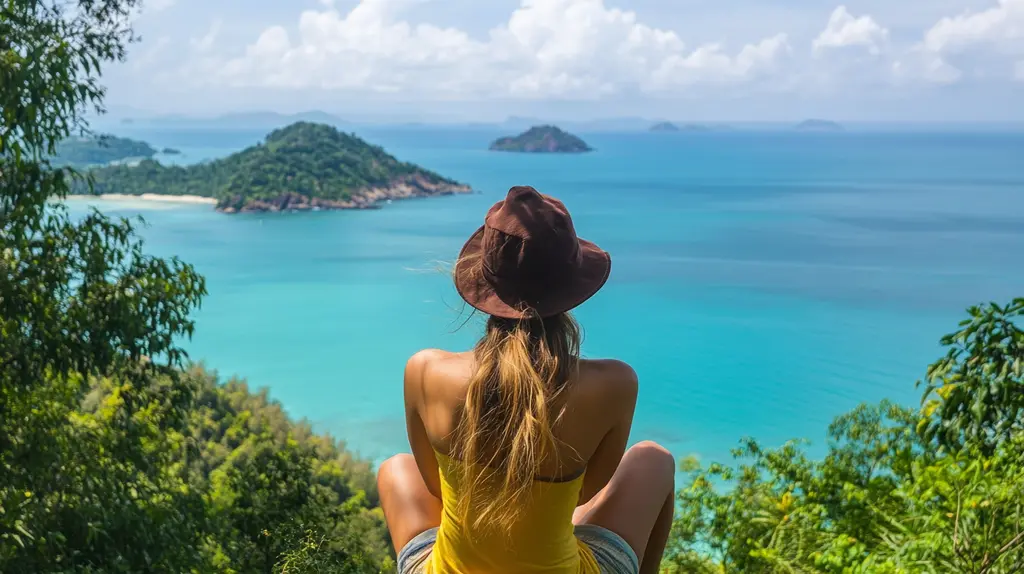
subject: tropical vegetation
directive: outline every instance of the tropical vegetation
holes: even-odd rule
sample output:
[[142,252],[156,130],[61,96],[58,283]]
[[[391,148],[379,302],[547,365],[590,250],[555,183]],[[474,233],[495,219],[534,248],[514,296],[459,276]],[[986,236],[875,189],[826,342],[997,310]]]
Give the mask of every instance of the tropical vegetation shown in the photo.
[[[185,261],[148,256],[132,220],[111,218],[95,210],[78,219],[59,200],[95,175],[51,162],[61,141],[89,134],[82,114],[102,105],[101,69],[125,56],[135,0],[79,0],[74,3],[7,0],[0,4],[0,324],[0,572],[119,573],[381,572],[393,570],[394,549],[389,548],[369,464],[349,454],[339,442],[287,417],[280,405],[238,380],[226,380],[192,363],[180,345],[195,331],[192,314],[207,293],[204,279]],[[798,441],[770,449],[751,439],[742,442],[733,464],[680,463],[688,479],[678,491],[677,513],[664,570],[677,573],[1005,574],[1024,571],[1024,298],[972,308],[957,330],[941,340],[948,352],[924,373],[921,406],[910,408],[886,402],[858,407],[831,424],[825,457],[812,459]],[[323,128],[304,124],[296,129],[283,159],[262,155],[276,165],[316,160],[310,152]],[[333,177],[383,177],[372,159]]]
[[[223,158],[201,164],[184,166],[166,166],[154,160],[146,160],[132,166],[118,165],[94,170],[92,174],[94,193],[193,195],[216,198],[220,209],[239,210],[262,201],[269,204],[291,197],[310,205],[319,199],[322,207],[345,206],[374,191],[402,184],[411,185],[424,194],[464,191],[458,183],[410,163],[401,162],[380,147],[325,124],[299,122],[270,133],[263,142]],[[80,183],[74,191],[80,193],[90,192],[87,185]]]
[[912,574],[921,573],[1005,574],[1024,572],[1024,331],[1024,298],[1005,304],[972,307],[957,331],[941,339],[949,352],[926,371],[921,409],[911,409],[887,402],[862,406],[836,419],[829,429],[827,455],[821,460],[810,459],[797,441],[772,449],[748,439],[735,451],[736,465],[713,464],[703,467],[692,458],[681,463],[690,478],[678,492],[677,519],[665,568],[678,573],[730,573]]
[[98,166],[133,159],[152,158],[158,151],[145,142],[105,134],[101,135],[72,137],[58,143],[55,156],[52,160],[54,165],[65,165],[79,167]]
[[191,366],[180,344],[194,332],[191,314],[206,293],[204,279],[186,262],[147,256],[134,222],[93,212],[74,218],[59,200],[88,175],[51,163],[59,142],[73,136],[89,136],[81,115],[102,103],[103,90],[98,81],[102,68],[124,57],[134,0],[116,0],[45,3],[34,0],[8,0],[0,4],[0,248],[0,572],[122,573],[377,572],[393,568],[369,465],[354,458],[330,437],[314,434],[306,424],[292,422],[262,393],[253,393],[240,381],[219,382],[215,376]]
[[551,125],[533,127],[516,136],[503,137],[496,140],[491,144],[489,149],[493,151],[543,153],[579,153],[592,151],[591,147],[578,137]]

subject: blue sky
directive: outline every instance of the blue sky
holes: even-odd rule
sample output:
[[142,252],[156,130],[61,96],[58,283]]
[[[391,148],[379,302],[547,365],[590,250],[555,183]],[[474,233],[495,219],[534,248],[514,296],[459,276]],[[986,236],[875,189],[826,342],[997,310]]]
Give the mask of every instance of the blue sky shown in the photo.
[[1024,121],[1024,0],[752,0],[149,0],[134,20],[142,41],[132,47],[127,62],[107,70],[108,104],[118,114],[177,113],[203,115],[245,110],[297,111],[319,109],[342,115],[409,120],[494,120],[519,115],[580,119],[621,116],[637,116],[692,120],[788,120],[819,116],[841,120]]

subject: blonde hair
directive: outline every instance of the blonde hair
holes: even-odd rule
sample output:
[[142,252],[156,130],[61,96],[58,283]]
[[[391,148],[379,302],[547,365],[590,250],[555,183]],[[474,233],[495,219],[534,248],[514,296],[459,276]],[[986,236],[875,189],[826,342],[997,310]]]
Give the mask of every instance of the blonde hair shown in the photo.
[[557,456],[553,427],[559,413],[552,414],[554,400],[566,389],[578,366],[581,333],[578,325],[570,314],[564,313],[547,318],[507,319],[491,316],[487,322],[486,333],[475,347],[476,370],[469,382],[465,404],[454,438],[453,450],[461,465],[464,490],[455,507],[457,514],[475,530],[498,528],[508,535],[528,502],[532,484],[547,456]]

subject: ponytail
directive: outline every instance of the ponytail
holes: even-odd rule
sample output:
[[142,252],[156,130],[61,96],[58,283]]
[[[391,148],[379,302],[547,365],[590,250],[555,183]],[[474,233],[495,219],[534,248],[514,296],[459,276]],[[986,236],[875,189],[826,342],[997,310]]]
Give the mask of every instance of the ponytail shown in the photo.
[[566,388],[578,365],[580,330],[572,316],[567,313],[551,317],[514,320],[492,317],[488,320],[485,334],[474,349],[477,368],[469,382],[465,405],[455,436],[454,451],[461,465],[465,491],[456,504],[455,510],[473,529],[498,528],[508,533],[528,501],[532,483],[546,457],[556,454],[551,407],[554,399]]

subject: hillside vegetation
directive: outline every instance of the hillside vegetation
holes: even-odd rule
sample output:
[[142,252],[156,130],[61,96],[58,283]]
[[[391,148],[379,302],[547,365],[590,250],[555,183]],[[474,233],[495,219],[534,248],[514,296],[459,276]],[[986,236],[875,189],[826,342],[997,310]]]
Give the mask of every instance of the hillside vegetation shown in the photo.
[[772,449],[748,438],[735,452],[736,464],[703,466],[690,458],[681,464],[690,477],[679,490],[677,516],[665,568],[674,573],[738,574],[742,573],[899,574],[937,573],[1006,574],[1024,572],[1024,330],[1024,298],[1007,304],[972,307],[957,331],[941,339],[949,353],[926,370],[921,408],[909,408],[887,402],[862,406],[836,419],[828,430],[828,451],[821,461],[808,458],[797,441]]
[[76,173],[50,163],[59,142],[86,128],[77,112],[101,102],[100,69],[124,56],[133,2],[101,2],[80,2],[67,11],[51,10],[45,2],[6,2],[0,22],[0,226],[0,573],[75,574],[332,572],[365,573],[393,570],[393,560],[380,514],[370,465],[349,455],[336,441],[286,417],[280,406],[238,381],[219,382],[214,375],[190,366],[181,345],[195,330],[192,314],[206,294],[205,280],[187,262],[148,256],[132,222],[95,212],[72,218],[63,202]]
[[[0,346],[0,572],[80,574],[191,573],[371,573],[394,571],[394,550],[388,547],[369,465],[351,456],[338,442],[286,417],[281,406],[237,380],[224,381],[190,362],[182,347],[196,328],[193,314],[207,293],[205,280],[188,262],[148,255],[133,222],[95,212],[73,218],[62,201],[80,175],[50,163],[58,144],[86,127],[79,112],[102,104],[101,69],[125,57],[135,1],[73,2],[73,10],[55,10],[44,3],[15,0],[5,3],[0,24]],[[862,406],[834,421],[825,458],[809,459],[798,442],[770,449],[751,439],[741,443],[735,464],[707,464],[684,458],[672,538],[662,570],[682,574],[1016,574],[1024,567],[1024,299],[969,308],[966,319],[942,341],[948,352],[923,373],[921,404],[912,408],[888,403]],[[296,135],[286,146],[254,153],[278,167],[315,160],[307,138]],[[410,168],[372,163],[387,157],[367,151],[359,171],[333,170],[332,180],[367,181]],[[276,182],[296,176],[270,169]],[[247,164],[254,184],[262,167]],[[309,135],[321,128],[304,127],[296,131]]]
[[[166,166],[152,160],[144,161],[135,166],[113,166],[92,171],[95,193],[193,195],[216,198],[221,211],[272,211],[288,209],[336,209],[372,207],[380,200],[470,192],[469,187],[412,164],[399,161],[383,149],[328,125],[300,122],[271,132],[263,142],[221,159],[190,166]],[[75,189],[81,194],[89,190],[83,183]]]
[[53,163],[57,165],[66,165],[80,167],[99,166],[131,159],[144,159],[151,158],[159,152],[145,142],[109,135],[70,137],[57,145]]
[[555,126],[545,125],[533,127],[519,135],[500,138],[492,143],[489,149],[493,151],[539,153],[581,153],[593,150],[580,138],[562,130]]

